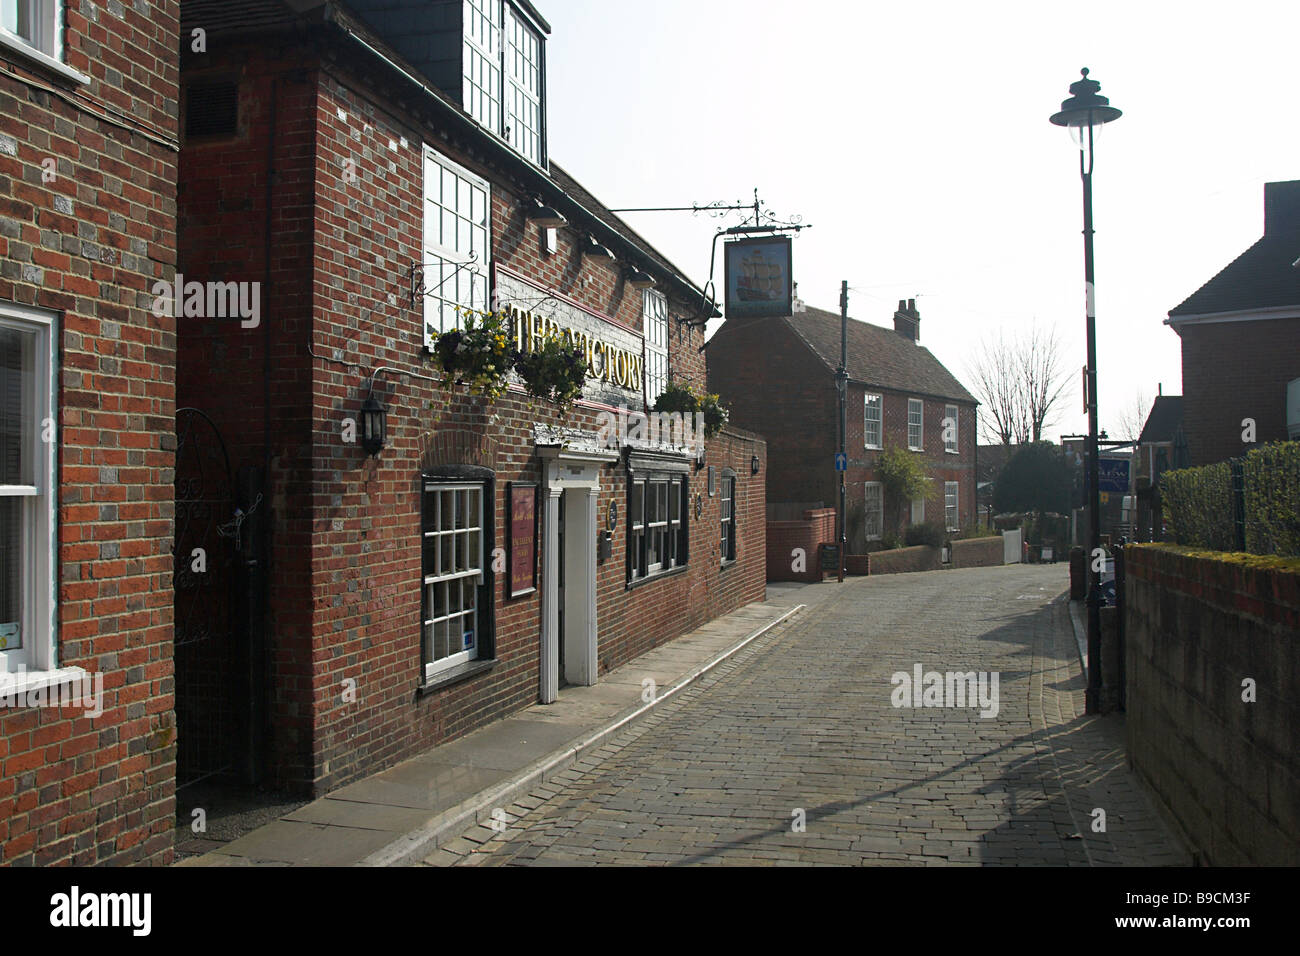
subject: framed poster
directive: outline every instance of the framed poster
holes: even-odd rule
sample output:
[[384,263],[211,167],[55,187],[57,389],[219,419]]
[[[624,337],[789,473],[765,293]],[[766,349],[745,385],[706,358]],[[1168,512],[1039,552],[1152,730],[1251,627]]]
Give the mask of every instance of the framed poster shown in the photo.
[[512,599],[532,593],[536,590],[537,549],[537,510],[538,484],[530,482],[508,482],[507,487],[507,596]]
[[727,317],[753,317],[786,316],[791,314],[793,301],[792,256],[792,239],[788,236],[772,236],[760,238],[731,241],[725,244],[725,285]]

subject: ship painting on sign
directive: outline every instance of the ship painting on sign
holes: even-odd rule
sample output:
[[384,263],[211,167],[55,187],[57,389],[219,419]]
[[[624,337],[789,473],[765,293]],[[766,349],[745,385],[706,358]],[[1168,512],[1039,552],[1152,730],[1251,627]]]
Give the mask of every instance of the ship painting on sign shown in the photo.
[[741,262],[742,273],[737,280],[737,298],[743,302],[769,302],[781,299],[785,293],[784,273],[780,262],[770,261],[765,253],[767,247],[757,246],[749,250]]

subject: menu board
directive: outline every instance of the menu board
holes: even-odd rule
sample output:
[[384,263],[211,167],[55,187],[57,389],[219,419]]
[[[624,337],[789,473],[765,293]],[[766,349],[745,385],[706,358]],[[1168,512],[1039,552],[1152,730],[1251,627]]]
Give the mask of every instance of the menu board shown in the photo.
[[516,598],[533,592],[536,588],[536,574],[537,506],[538,486],[534,483],[510,482],[507,487],[507,523],[509,539],[507,550],[508,565],[509,597]]

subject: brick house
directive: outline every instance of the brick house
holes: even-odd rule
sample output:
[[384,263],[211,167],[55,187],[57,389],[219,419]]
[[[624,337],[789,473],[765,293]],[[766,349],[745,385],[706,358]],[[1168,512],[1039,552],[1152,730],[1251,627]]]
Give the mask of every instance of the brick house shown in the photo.
[[1264,236],[1168,314],[1167,322],[1181,338],[1184,428],[1191,465],[1202,465],[1241,455],[1253,446],[1243,440],[1246,418],[1255,421],[1255,443],[1287,440],[1286,406],[1288,382],[1300,377],[1300,180],[1265,184]]
[[175,731],[172,689],[172,529],[175,344],[174,322],[151,314],[151,284],[174,268],[177,158],[178,2],[120,2],[112,0],[18,0],[0,4],[0,454],[6,476],[0,480],[0,861],[9,865],[169,863],[173,847]]
[[[353,0],[347,4],[272,0],[184,0],[181,34],[205,30],[206,50],[183,50],[179,270],[188,281],[261,282],[260,323],[185,316],[179,320],[178,401],[194,425],[192,450],[219,448],[220,521],[195,524],[177,551],[202,541],[222,551],[176,601],[203,610],[190,620],[222,622],[221,634],[198,633],[177,666],[180,784],[214,773],[320,794],[585,683],[720,614],[764,596],[764,442],[736,428],[708,440],[702,459],[678,442],[602,434],[612,415],[645,411],[670,379],[704,386],[702,292],[552,159],[546,126],[547,22],[527,0]],[[526,348],[547,328],[584,343],[600,371],[567,417],[514,386],[495,402],[443,387],[429,347],[458,321],[455,307],[512,309],[512,335]],[[386,408],[387,444],[372,458],[347,434],[369,399]]]
[[[913,300],[899,303],[893,330],[850,319],[847,334],[848,370],[847,497],[850,554],[877,548],[884,537],[914,523],[942,522],[944,529],[960,529],[975,519],[976,400],[920,341],[920,317]],[[838,476],[833,467],[838,446],[838,399],[835,378],[840,356],[841,316],[810,307],[786,317],[761,319],[728,318],[707,345],[709,385],[732,409],[731,420],[744,427],[761,430],[767,439],[771,463],[767,480],[768,504],[773,517],[785,517],[780,506],[799,508],[834,507],[838,500]],[[887,447],[907,448],[924,456],[932,492],[889,515],[876,467],[878,456]],[[945,435],[944,419],[955,418],[956,428]]]

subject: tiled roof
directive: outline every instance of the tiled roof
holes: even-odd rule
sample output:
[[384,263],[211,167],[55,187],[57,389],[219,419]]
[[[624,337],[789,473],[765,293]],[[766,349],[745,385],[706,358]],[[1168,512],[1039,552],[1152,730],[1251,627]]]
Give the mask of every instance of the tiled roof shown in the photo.
[[1172,442],[1177,431],[1183,424],[1183,398],[1179,396],[1161,396],[1156,398],[1139,438],[1139,443],[1153,443]]
[[[181,0],[181,35],[188,38],[194,28],[203,28],[209,36],[237,32],[245,33],[287,27],[299,21],[300,15],[284,0]],[[301,1],[294,5],[303,10],[322,4]]]
[[[976,404],[977,400],[938,360],[929,350],[893,330],[850,319],[847,328],[848,373],[852,380],[871,386]],[[838,368],[840,355],[841,323],[839,314],[809,307],[804,311],[783,319],[812,349],[832,371]]]
[[[612,226],[627,240],[661,269],[680,280],[703,303],[704,293],[685,277],[685,273],[660,253],[617,215],[613,213],[552,159],[550,163],[551,177],[559,187],[598,219]],[[709,307],[705,309],[711,314],[717,313]]]
[[1169,312],[1170,322],[1176,325],[1178,317],[1294,307],[1300,316],[1300,269],[1294,266],[1300,258],[1300,180],[1265,184],[1265,235],[1183,302]]

